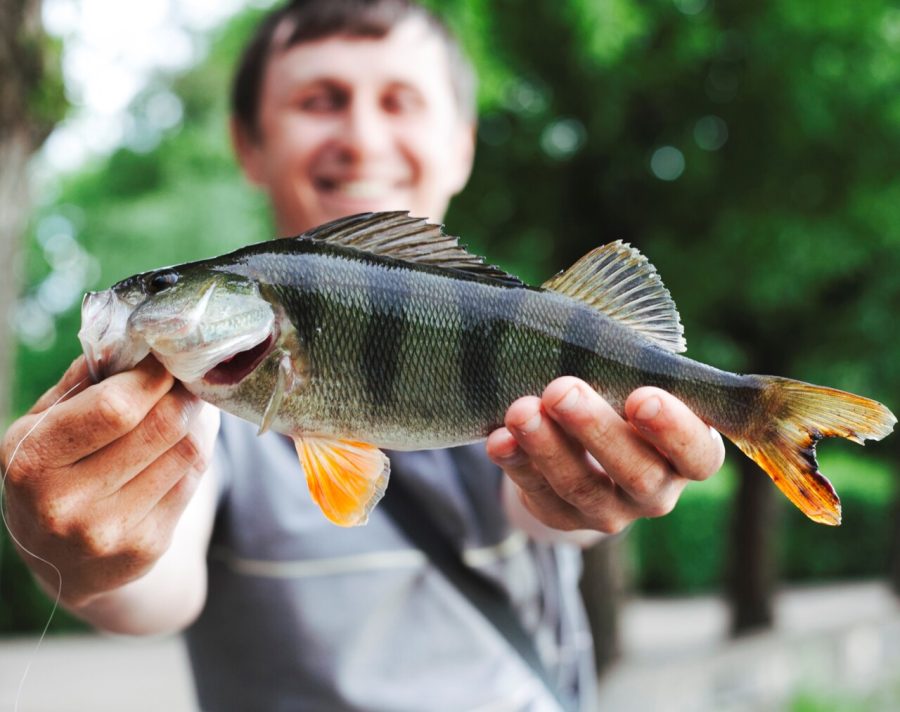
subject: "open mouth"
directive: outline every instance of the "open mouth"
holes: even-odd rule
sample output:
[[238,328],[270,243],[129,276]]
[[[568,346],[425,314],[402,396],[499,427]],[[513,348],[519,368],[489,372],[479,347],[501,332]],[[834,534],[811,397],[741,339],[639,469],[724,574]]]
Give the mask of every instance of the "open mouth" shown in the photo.
[[255,369],[269,353],[276,338],[273,332],[261,343],[247,350],[237,353],[221,362],[214,367],[204,375],[203,380],[211,385],[234,385],[241,381]]

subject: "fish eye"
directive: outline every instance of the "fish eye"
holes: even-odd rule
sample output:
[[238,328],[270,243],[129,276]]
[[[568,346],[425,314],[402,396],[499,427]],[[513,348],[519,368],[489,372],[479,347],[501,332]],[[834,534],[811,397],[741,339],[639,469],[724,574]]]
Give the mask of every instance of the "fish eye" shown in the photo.
[[156,272],[149,276],[147,283],[147,290],[152,296],[175,285],[178,281],[179,277],[178,273],[173,270],[168,269]]

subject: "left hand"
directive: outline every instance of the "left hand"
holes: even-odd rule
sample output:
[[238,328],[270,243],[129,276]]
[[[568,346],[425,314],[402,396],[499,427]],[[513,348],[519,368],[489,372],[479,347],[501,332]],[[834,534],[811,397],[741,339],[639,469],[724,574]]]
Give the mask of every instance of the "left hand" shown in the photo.
[[667,392],[653,387],[638,388],[626,399],[624,419],[592,388],[574,377],[564,376],[551,382],[540,397],[521,397],[506,411],[505,426],[493,432],[487,440],[487,453],[517,485],[523,504],[529,512],[546,525],[559,530],[591,529],[606,533],[618,533],[637,518],[662,516],[672,510],[688,481],[702,481],[718,471],[724,461],[724,446],[720,435],[691,412],[685,404]]

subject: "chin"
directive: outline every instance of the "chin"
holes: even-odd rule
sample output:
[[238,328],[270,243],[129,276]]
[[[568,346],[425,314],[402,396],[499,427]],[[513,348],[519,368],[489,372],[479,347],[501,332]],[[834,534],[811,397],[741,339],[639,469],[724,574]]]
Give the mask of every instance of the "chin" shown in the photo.
[[405,210],[416,211],[411,207],[411,201],[407,198],[393,194],[388,196],[370,197],[365,198],[331,194],[323,194],[320,199],[321,210],[317,211],[319,214],[327,216],[327,220],[334,219],[357,213]]

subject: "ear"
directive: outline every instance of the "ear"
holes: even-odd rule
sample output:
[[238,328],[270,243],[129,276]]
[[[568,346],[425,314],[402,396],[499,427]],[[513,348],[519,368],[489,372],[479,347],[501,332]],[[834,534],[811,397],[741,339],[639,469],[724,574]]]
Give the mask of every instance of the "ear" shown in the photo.
[[232,115],[229,126],[232,147],[246,179],[255,186],[263,185],[264,179],[263,162],[259,144],[260,139],[253,136],[247,127]]
[[454,141],[454,151],[453,155],[456,169],[452,174],[451,181],[452,195],[458,194],[468,182],[473,168],[476,140],[476,124],[462,119],[456,130]]

